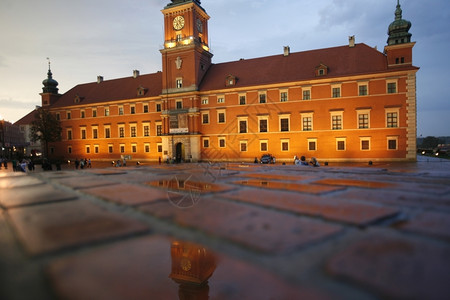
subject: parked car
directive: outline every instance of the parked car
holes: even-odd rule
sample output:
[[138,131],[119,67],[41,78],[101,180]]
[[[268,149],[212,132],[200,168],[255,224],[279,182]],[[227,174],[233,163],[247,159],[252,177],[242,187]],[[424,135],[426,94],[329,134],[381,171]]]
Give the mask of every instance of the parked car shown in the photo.
[[261,156],[260,163],[263,164],[269,164],[273,163],[273,156],[270,154],[265,154]]

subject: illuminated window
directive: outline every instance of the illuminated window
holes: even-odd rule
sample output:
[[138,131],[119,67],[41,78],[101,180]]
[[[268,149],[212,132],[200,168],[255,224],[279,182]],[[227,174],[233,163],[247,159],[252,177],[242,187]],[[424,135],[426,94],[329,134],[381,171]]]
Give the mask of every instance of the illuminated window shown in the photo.
[[279,116],[280,123],[280,130],[281,132],[285,132],[289,131],[289,116],[283,115],[284,116]]
[[207,105],[209,103],[209,99],[207,98],[203,98],[201,101],[202,105]]
[[110,114],[110,112],[109,107],[105,107],[104,110],[104,116],[109,116]]
[[397,128],[398,126],[398,113],[396,112],[387,112],[386,116],[387,128]]
[[156,125],[156,130],[157,136],[161,136],[162,134],[162,123],[160,122],[155,123]]
[[183,80],[181,78],[177,78],[179,79],[176,79],[176,88],[180,89],[181,88],[183,87]]
[[302,131],[312,131],[313,129],[313,113],[303,113],[301,114],[302,124]]
[[124,114],[124,110],[123,106],[119,106],[118,109],[119,115],[123,115]]
[[217,103],[225,103],[225,98],[223,97],[218,97],[217,99]]

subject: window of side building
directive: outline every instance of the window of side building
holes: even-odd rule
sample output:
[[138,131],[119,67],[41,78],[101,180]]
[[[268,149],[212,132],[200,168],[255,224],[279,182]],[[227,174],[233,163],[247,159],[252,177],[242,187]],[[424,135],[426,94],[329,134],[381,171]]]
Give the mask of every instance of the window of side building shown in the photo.
[[258,116],[258,131],[262,133],[268,132],[268,127],[269,129],[268,122],[269,116]]
[[368,151],[372,148],[369,147],[371,147],[370,142],[371,144],[371,138],[369,137],[360,137],[360,150],[363,151]]
[[264,90],[264,92],[259,92],[259,103],[267,103],[267,94]]
[[209,112],[202,112],[202,124],[209,124]]
[[179,89],[183,87],[183,82],[182,78],[177,78],[176,81],[176,88]]
[[80,127],[80,133],[81,139],[86,139],[86,128],[84,127]]
[[280,93],[280,102],[287,102],[288,100],[288,91],[286,90],[281,90]]
[[125,125],[123,124],[119,124],[118,126],[119,138],[124,138],[125,136]]
[[312,131],[313,129],[313,113],[301,113],[302,127],[302,131]]
[[67,132],[67,140],[72,140],[73,138],[72,133],[72,129],[67,129],[66,134]]
[[110,111],[109,107],[104,107],[104,116],[109,116],[110,115]]
[[207,105],[209,103],[209,99],[207,98],[202,98],[201,103],[203,105]]
[[96,126],[92,126],[92,138],[94,139],[98,139],[98,127]]
[[219,137],[218,140],[218,144],[219,148],[225,148],[226,146],[226,138],[224,137]]
[[280,142],[281,146],[281,150],[282,152],[286,152],[289,151],[289,139],[281,139]]
[[390,109],[386,109],[386,127],[389,128],[395,128],[399,127],[399,108],[388,108]]
[[317,149],[317,139],[313,138],[309,138],[307,139],[308,147],[308,151],[316,151]]
[[124,107],[123,106],[119,106],[118,109],[118,114],[120,115],[124,115]]
[[341,111],[334,111],[330,113],[331,115],[331,125],[332,123],[331,129],[334,130],[339,130],[343,129],[343,112]]
[[110,125],[105,125],[105,129],[104,127],[105,133],[105,138],[111,138],[111,132]]
[[368,94],[368,84],[367,82],[361,83],[363,82],[359,83],[358,84],[358,95],[361,96],[367,96]]
[[72,153],[72,146],[68,146],[67,149],[67,153],[70,154]]
[[260,151],[263,152],[267,152],[268,150],[268,140],[260,140]]
[[98,154],[99,152],[99,145],[97,144],[95,145],[94,146],[94,153]]
[[137,128],[136,124],[130,124],[130,137],[136,137],[137,135]]
[[85,152],[86,154],[90,154],[90,145],[85,145]]
[[398,136],[388,136],[387,139],[387,149],[390,150],[398,150]]
[[144,123],[143,124],[143,133],[144,137],[149,137],[150,135],[150,123],[148,122]]
[[247,140],[242,140],[244,141],[240,141],[240,152],[247,152],[248,148],[247,150]]
[[217,103],[225,103],[225,96],[221,95],[222,96],[217,96]]
[[209,138],[210,137],[205,137],[202,139],[203,143],[203,148],[209,148],[210,143],[208,142],[210,141]]
[[156,128],[156,132],[157,136],[161,136],[162,134],[162,122],[156,122],[155,124]]
[[288,132],[290,130],[289,125],[290,115],[282,114],[284,115],[279,115],[279,131],[282,132]]
[[246,96],[245,94],[241,94],[240,96],[239,94],[239,104],[241,105],[245,105],[246,103]]
[[395,80],[389,80],[391,81],[387,81],[387,93],[389,94],[393,94],[397,93],[397,80],[393,81]]
[[161,103],[156,103],[156,109],[155,107],[156,111],[157,112],[161,112],[162,108],[162,107]]
[[183,107],[183,101],[181,100],[176,100],[175,104],[176,102],[176,109],[179,110],[177,109],[182,109]]
[[360,109],[358,110],[357,111],[358,125],[358,129],[366,129],[370,128],[370,109]]
[[332,88],[332,98],[340,98],[341,96],[341,86],[339,85],[333,85]]
[[69,111],[66,112],[67,114],[66,113],[67,119],[71,119],[71,112]]
[[226,111],[224,110],[218,110],[217,113],[217,121],[219,124],[223,124],[226,123]]
[[81,118],[85,118],[85,111],[83,110],[80,111],[80,116]]
[[238,117],[238,132],[241,133],[247,133],[248,131],[247,125],[248,118],[246,117]]
[[346,149],[346,138],[336,138],[336,150],[339,151],[345,151]]
[[311,88],[309,87],[307,88],[302,88],[302,100],[311,100]]

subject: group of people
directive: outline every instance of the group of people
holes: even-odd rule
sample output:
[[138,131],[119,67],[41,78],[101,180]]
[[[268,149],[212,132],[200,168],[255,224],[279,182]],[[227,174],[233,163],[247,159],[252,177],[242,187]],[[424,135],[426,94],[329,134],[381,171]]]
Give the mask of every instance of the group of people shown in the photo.
[[78,160],[78,158],[76,158],[75,163],[75,168],[78,169],[78,168],[83,169],[86,167],[86,168],[90,168],[92,167],[91,162],[91,160],[86,158]]
[[127,162],[125,158],[122,160],[120,159],[116,161],[112,161],[112,165],[116,167],[126,167]]
[[297,165],[301,165],[306,166],[311,165],[315,167],[319,167],[320,165],[316,158],[314,157],[312,157],[308,164],[307,160],[306,162],[306,158],[305,156],[301,156],[299,159],[297,156],[294,156],[294,164]]
[[[12,162],[12,170],[15,172],[27,172],[27,170],[31,171],[35,171],[35,166],[32,160],[28,160],[24,159],[20,161],[21,160],[12,159],[11,164]],[[0,158],[0,170],[3,166],[4,169],[8,169],[8,160],[5,158]]]

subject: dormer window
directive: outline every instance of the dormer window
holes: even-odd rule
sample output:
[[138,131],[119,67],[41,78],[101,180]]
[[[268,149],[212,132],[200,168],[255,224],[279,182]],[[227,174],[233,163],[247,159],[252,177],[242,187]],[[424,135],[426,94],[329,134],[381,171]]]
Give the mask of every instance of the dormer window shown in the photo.
[[315,74],[317,77],[322,76],[326,76],[328,73],[328,67],[326,65],[322,64],[320,64],[320,65],[316,67]]
[[226,86],[234,86],[236,83],[237,79],[236,77],[232,75],[228,75],[226,78]]
[[141,86],[139,88],[138,86],[137,92],[137,96],[144,96],[148,90],[148,89]]
[[83,97],[81,97],[78,95],[76,95],[74,99],[74,103],[76,103],[76,104],[81,102],[83,99]]

